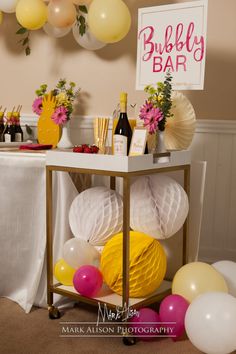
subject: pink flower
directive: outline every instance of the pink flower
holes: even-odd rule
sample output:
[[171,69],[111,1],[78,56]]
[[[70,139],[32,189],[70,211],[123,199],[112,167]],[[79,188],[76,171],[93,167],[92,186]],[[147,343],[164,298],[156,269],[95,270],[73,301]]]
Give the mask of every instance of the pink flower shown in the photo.
[[141,118],[139,119],[144,119],[146,115],[153,107],[152,103],[151,103],[147,101],[145,101],[145,104],[141,107],[139,117]]
[[54,122],[59,125],[61,125],[65,123],[68,119],[67,115],[68,111],[66,107],[62,106],[61,106],[57,108],[56,108],[52,116],[51,117]]
[[163,118],[163,114],[159,108],[153,108],[147,113],[146,114],[144,118],[143,117],[144,122],[144,126],[148,128],[149,133],[151,134],[155,133],[158,129],[158,124]]
[[40,115],[42,112],[42,97],[39,97],[35,99],[32,106],[33,112],[34,112],[38,115]]

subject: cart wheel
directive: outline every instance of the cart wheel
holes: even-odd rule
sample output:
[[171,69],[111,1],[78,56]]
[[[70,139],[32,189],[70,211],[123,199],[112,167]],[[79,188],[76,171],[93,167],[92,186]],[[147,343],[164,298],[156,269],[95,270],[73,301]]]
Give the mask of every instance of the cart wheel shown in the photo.
[[58,310],[59,309],[53,306],[50,306],[48,310],[49,312],[49,318],[53,320],[54,319],[59,319],[61,316],[60,311]]
[[131,346],[136,344],[136,338],[131,336],[124,336],[123,339],[123,344],[127,346]]

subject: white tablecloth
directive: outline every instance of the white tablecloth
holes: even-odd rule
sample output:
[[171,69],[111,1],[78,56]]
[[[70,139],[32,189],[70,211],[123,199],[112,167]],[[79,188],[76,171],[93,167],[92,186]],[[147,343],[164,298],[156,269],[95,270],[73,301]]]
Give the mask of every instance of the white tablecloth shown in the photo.
[[[0,153],[0,296],[8,297],[19,304],[27,313],[31,310],[32,305],[46,306],[46,278],[45,263],[46,235],[45,168],[45,154],[9,153]],[[53,202],[54,208],[54,261],[61,257],[63,244],[68,238],[72,237],[68,221],[68,214],[71,203],[78,193],[68,174],[63,172],[56,172],[53,178],[54,198]]]

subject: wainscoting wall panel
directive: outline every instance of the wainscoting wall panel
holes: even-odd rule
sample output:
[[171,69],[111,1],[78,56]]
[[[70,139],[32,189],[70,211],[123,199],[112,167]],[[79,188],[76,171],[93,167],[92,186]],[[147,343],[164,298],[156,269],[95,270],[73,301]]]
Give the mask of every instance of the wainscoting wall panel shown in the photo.
[[[201,235],[199,259],[204,261],[211,262],[224,259],[236,261],[236,121],[219,120],[198,120],[196,131],[191,147],[192,155],[192,160],[202,160],[207,161],[207,167],[202,226]],[[76,117],[71,120],[71,134],[73,143],[76,144],[87,142],[93,143],[93,117]],[[34,138],[36,135],[37,118],[30,115],[25,115],[22,122],[32,127]],[[111,139],[111,128],[110,133],[109,139]]]
[[213,121],[198,121],[196,132],[191,148],[193,160],[207,160],[207,168],[203,215],[199,258],[208,262],[212,262],[224,259],[230,259],[236,261],[236,122],[232,121]]

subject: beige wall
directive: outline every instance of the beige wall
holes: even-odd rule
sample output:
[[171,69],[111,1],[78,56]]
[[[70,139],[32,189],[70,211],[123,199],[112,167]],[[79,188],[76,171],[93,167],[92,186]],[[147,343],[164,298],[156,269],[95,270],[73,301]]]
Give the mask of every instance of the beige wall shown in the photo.
[[[16,43],[18,39],[15,34],[17,27],[14,15],[6,15],[0,29],[0,76],[1,80],[0,99],[0,105],[7,106],[10,110],[14,105],[23,104],[23,113],[32,113],[31,106],[34,96],[34,91],[42,83],[48,83],[52,88],[59,78],[65,77],[69,80],[74,80],[82,88],[81,95],[81,103],[77,113],[87,115],[110,115],[116,105],[120,90],[127,90],[130,102],[141,104],[145,96],[142,92],[135,91],[136,38],[137,24],[137,8],[141,7],[174,3],[183,1],[165,0],[126,0],[132,14],[133,21],[131,30],[127,37],[119,43],[110,45],[97,52],[90,52],[79,47],[71,34],[61,39],[50,39],[42,30],[32,33],[31,40],[32,53],[29,57],[25,56]],[[235,119],[236,91],[236,0],[209,0],[208,27],[207,54],[205,82],[205,90],[186,92],[194,105],[198,119]]]

